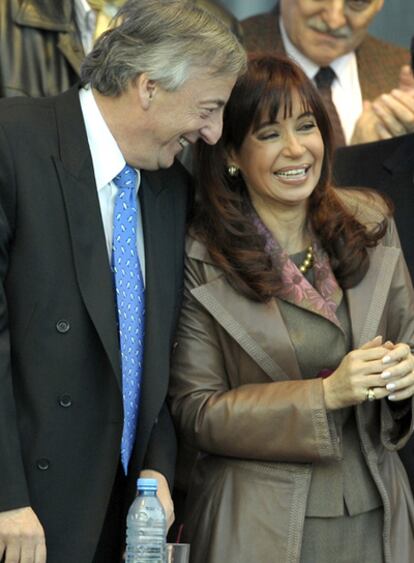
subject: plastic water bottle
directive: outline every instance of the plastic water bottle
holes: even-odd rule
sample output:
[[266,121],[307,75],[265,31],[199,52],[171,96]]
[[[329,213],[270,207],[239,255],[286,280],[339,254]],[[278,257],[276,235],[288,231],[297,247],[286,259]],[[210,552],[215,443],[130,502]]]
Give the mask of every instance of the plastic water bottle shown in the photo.
[[158,484],[156,479],[146,479],[140,478],[137,482],[138,495],[130,507],[127,518],[127,530],[126,563],[166,563],[166,516],[163,508],[157,496],[157,488]]

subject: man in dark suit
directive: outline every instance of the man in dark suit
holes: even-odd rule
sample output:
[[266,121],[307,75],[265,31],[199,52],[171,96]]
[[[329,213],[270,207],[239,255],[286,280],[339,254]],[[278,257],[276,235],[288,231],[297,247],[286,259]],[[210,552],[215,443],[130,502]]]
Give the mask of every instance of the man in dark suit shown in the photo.
[[340,186],[352,186],[369,187],[379,190],[391,199],[395,207],[395,218],[405,257],[413,280],[414,280],[414,246],[413,239],[414,195],[414,133],[388,140],[336,149],[334,165],[334,182]]
[[[336,149],[334,165],[334,179],[336,184],[340,186],[352,186],[369,187],[377,189],[390,198],[395,207],[395,218],[404,254],[412,278],[414,281],[414,247],[413,228],[414,206],[414,133],[388,140]],[[405,447],[399,452],[409,478],[412,490],[414,493],[414,440],[412,437]]]
[[[158,479],[160,497],[171,523],[173,513],[169,489],[172,484],[176,445],[174,431],[165,401],[174,336],[182,289],[183,249],[188,191],[187,173],[173,159],[182,148],[199,140],[214,144],[221,135],[222,111],[238,74],[245,68],[245,53],[227,27],[200,8],[179,1],[131,0],[122,7],[116,27],[102,36],[82,66],[83,88],[76,87],[54,98],[0,100],[0,268],[2,283],[0,298],[0,558],[11,563],[63,563],[117,563],[122,550],[125,510],[132,500],[138,475],[152,476]],[[133,309],[126,311],[119,279],[130,286],[127,293]],[[130,335],[123,325],[125,318],[135,327]],[[119,268],[122,252],[132,255]],[[135,360],[143,350],[143,360]]]
[[[309,77],[313,79],[323,93],[324,101],[329,97],[327,107],[335,128],[342,130],[347,144],[372,141],[413,131],[414,108],[411,102],[414,83],[408,69],[409,55],[408,50],[380,40],[368,34],[368,27],[383,5],[383,0],[367,0],[363,2],[328,0],[317,2],[313,0],[280,0],[271,12],[252,16],[242,22],[245,46],[250,51],[268,51],[287,54],[302,66]],[[399,87],[400,91],[396,94],[391,90]],[[382,94],[388,94],[388,98],[383,99]]]

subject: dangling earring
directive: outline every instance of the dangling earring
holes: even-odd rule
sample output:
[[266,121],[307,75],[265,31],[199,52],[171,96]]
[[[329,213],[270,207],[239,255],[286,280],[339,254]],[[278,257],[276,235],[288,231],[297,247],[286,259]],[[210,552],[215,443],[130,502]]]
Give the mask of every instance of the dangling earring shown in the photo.
[[232,164],[228,166],[227,170],[229,175],[233,177],[235,177],[237,176],[239,172],[239,168],[236,165]]

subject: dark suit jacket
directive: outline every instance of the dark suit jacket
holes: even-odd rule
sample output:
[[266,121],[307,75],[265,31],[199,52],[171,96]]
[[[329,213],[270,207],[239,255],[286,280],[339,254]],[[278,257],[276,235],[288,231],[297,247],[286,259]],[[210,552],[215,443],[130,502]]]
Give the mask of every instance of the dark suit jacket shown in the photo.
[[414,134],[410,134],[383,141],[340,148],[336,150],[334,166],[334,182],[340,186],[365,186],[377,189],[387,195],[395,205],[395,217],[405,257],[413,280],[414,280],[414,232],[413,228],[414,206]]
[[[93,557],[119,461],[123,416],[118,338],[112,280],[90,154],[79,103],[77,87],[57,97],[38,99],[17,98],[0,101],[0,272],[3,283],[0,295],[0,511],[31,505],[45,528],[49,563],[90,563]],[[187,175],[178,163],[168,170],[142,174],[140,193],[145,237],[147,306],[143,384],[136,443],[130,465],[129,500],[133,497],[136,476],[142,467],[159,470],[172,482],[176,447],[173,426],[164,402],[167,390],[170,357],[182,291],[183,245],[188,187]]]
[[[395,217],[401,241],[402,247],[412,279],[414,280],[414,230],[413,226],[414,208],[414,133],[384,141],[340,148],[336,151],[334,167],[335,182],[341,186],[366,186],[377,189],[386,194],[393,202],[395,206]],[[406,468],[412,489],[414,492],[414,441],[412,437],[407,445],[400,452],[400,456]]]
[[[399,72],[402,65],[409,63],[409,54],[408,50],[375,38],[368,35],[356,51],[359,78],[363,97],[365,99],[372,100],[382,93],[387,92],[398,86]],[[275,53],[285,53],[279,27],[279,7],[277,3],[271,12],[252,16],[241,22],[244,35],[244,45],[248,51],[269,51]]]

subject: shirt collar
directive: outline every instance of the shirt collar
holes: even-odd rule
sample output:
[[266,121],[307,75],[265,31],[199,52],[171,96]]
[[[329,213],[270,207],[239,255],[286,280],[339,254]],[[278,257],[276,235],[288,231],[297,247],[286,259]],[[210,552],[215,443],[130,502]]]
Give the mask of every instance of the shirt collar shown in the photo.
[[[106,185],[113,181],[114,177],[121,172],[124,167],[126,162],[116,141],[106,123],[98,107],[91,88],[87,86],[80,89],[79,96],[89,145],[91,153],[96,184],[98,191],[102,190]],[[137,190],[140,184],[140,171],[137,169]]]
[[93,33],[95,27],[96,21],[96,15],[94,11],[90,6],[87,0],[74,0],[74,10],[76,22],[79,29],[84,29],[85,27]]
[[[281,16],[280,15],[279,22],[282,39],[287,55],[295,61],[304,71],[309,78],[314,79],[314,78],[320,67],[299,51],[289,38]],[[356,69],[356,56],[354,50],[341,56],[336,59],[329,65],[334,71],[339,82],[343,86],[346,84],[351,72]]]

